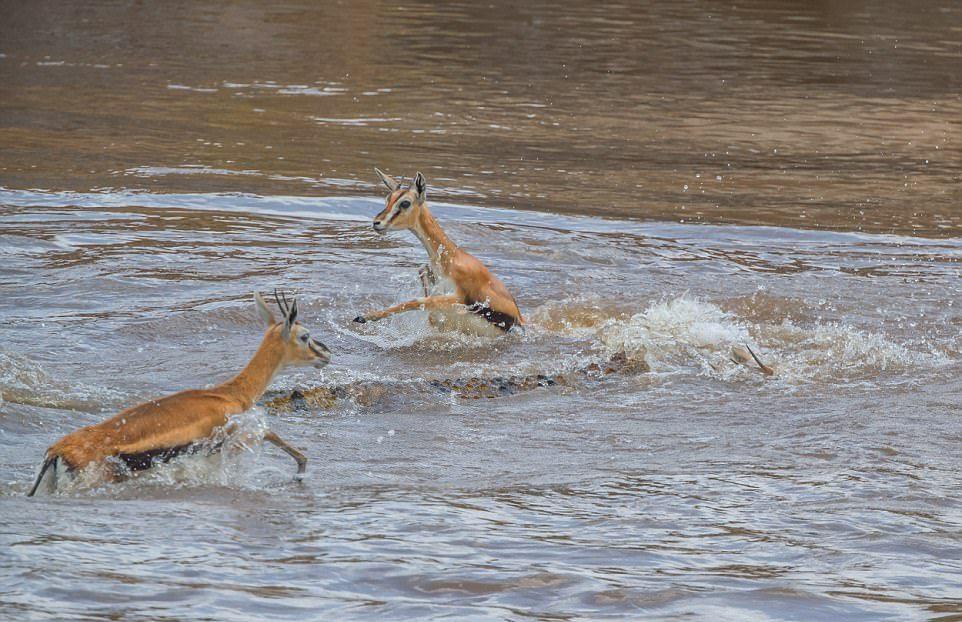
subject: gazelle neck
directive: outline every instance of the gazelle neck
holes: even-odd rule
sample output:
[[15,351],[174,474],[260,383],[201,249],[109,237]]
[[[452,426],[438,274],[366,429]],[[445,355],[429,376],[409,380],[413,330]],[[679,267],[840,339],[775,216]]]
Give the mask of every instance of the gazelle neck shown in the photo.
[[458,247],[448,238],[430,212],[426,203],[421,206],[416,225],[411,229],[427,251],[431,264],[446,269],[454,253]]
[[264,392],[270,384],[276,374],[283,366],[284,361],[283,348],[276,330],[272,329],[268,331],[258,349],[244,369],[232,379],[216,387],[243,404],[245,410],[251,407]]

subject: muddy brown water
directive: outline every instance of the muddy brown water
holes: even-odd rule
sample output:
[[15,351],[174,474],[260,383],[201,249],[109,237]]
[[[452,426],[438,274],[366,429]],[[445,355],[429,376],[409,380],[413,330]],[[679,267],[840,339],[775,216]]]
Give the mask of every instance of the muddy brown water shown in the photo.
[[[962,427],[961,175],[962,7],[952,2],[574,3],[553,3],[0,2],[0,619],[487,619],[962,620]],[[291,460],[270,447],[210,458],[190,457],[114,486],[79,479],[53,494],[24,498],[45,447],[60,436],[143,398],[224,379],[242,366],[261,336],[249,292],[277,287],[298,293],[304,322],[334,351],[334,364],[321,371],[292,369],[274,382],[278,391],[324,386],[366,387],[326,405],[247,414],[244,426],[270,426],[309,455],[308,477],[295,484]],[[410,234],[375,235],[369,224],[383,201],[372,166],[400,175],[425,172],[434,211],[450,235],[485,261],[516,294],[529,325],[526,335],[481,341],[434,332],[419,313],[364,326],[349,322],[357,313],[416,295],[423,251]],[[474,400],[437,389],[447,379],[571,374],[624,352],[634,371]],[[777,372],[770,378],[728,361],[731,347],[749,343]]]

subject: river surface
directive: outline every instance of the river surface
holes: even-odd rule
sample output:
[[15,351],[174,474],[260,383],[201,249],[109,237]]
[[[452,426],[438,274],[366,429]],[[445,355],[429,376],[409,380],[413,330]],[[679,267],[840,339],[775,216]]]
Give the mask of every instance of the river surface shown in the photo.
[[[955,2],[800,2],[546,3],[49,2],[0,3],[0,620],[502,619],[962,620],[962,99],[962,6]],[[244,365],[262,337],[251,291],[296,293],[303,323],[335,353],[329,368],[289,370],[276,378],[270,396],[338,386],[337,399],[283,409],[262,404],[239,419],[243,430],[270,427],[309,456],[307,477],[295,483],[293,461],[269,445],[212,457],[190,456],[115,485],[78,477],[56,492],[25,498],[46,447],[66,433],[144,399],[227,379]],[[525,335],[478,339],[434,331],[421,312],[359,326],[351,317],[417,296],[424,251],[408,232],[377,236],[369,224],[384,202],[372,166],[406,178],[423,170],[433,211],[450,236],[484,261],[514,292],[528,323]],[[444,387],[540,375],[565,380],[479,399]],[[770,378],[729,358],[746,343],[776,372]],[[629,363],[609,375],[579,372],[623,354]]]

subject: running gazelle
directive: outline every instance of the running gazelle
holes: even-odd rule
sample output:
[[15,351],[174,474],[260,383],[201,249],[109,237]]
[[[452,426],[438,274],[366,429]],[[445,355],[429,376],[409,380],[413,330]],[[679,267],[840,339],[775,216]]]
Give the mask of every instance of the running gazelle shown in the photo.
[[[267,328],[259,348],[244,369],[232,379],[208,389],[183,391],[134,406],[103,422],[80,429],[64,437],[48,449],[40,471],[28,495],[33,497],[52,465],[55,475],[58,461],[69,472],[100,464],[107,479],[119,479],[127,471],[147,470],[156,462],[166,462],[178,455],[202,450],[215,451],[220,448],[212,442],[217,431],[228,425],[229,417],[249,410],[270,384],[275,375],[288,365],[313,365],[319,369],[329,363],[332,354],[325,345],[311,337],[308,330],[297,322],[298,310],[296,300],[291,303],[275,293],[275,298],[284,315],[283,321],[276,321],[260,294],[254,293],[256,307]],[[296,459],[298,478],[306,471],[306,457],[270,430],[262,437]]]
[[444,232],[429,210],[426,201],[426,180],[419,171],[408,188],[375,167],[377,175],[390,192],[386,201],[386,206],[373,220],[373,229],[380,233],[392,230],[410,230],[421,242],[428,254],[429,263],[419,270],[424,296],[386,309],[357,316],[354,321],[359,323],[380,320],[393,314],[418,309],[428,309],[433,326],[450,327],[481,334],[501,334],[515,327],[523,328],[524,322],[515,300],[501,281],[487,269],[482,262],[456,245]]

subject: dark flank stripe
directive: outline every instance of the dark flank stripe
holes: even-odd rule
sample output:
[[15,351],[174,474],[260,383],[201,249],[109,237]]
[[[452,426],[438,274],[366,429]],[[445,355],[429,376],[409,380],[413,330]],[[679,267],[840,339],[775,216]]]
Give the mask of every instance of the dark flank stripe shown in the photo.
[[204,443],[190,443],[173,447],[148,450],[143,452],[117,455],[131,471],[139,471],[149,469],[156,463],[166,463],[178,456],[184,454],[192,454],[204,451],[215,451],[220,448],[222,442],[212,446]]
[[509,314],[497,311],[482,303],[473,303],[467,307],[468,310],[482,317],[499,328],[506,332],[512,328],[517,322],[517,318]]

